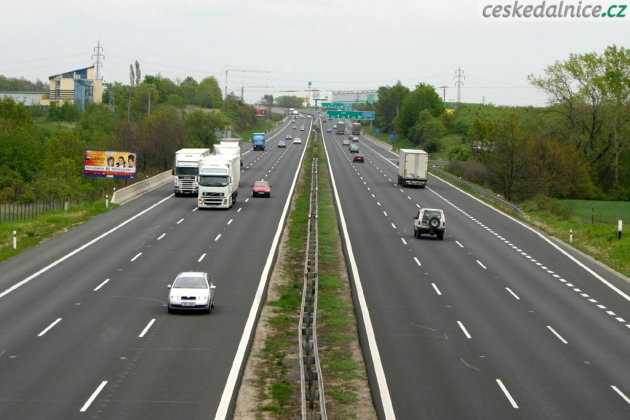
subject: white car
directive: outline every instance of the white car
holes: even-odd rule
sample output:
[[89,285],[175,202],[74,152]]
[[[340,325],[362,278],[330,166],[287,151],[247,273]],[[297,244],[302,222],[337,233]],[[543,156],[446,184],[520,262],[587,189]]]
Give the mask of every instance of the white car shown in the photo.
[[303,125],[300,129],[300,131],[305,131],[305,129]]
[[297,137],[296,137],[293,142],[295,144],[301,144],[302,142],[301,138]]
[[168,301],[168,313],[172,313],[176,310],[200,310],[210,314],[214,305],[214,296],[216,287],[212,282],[206,272],[194,272],[181,272],[176,278],[172,285],[168,285],[169,290]]
[[414,218],[414,237],[420,238],[422,234],[427,234],[435,236],[440,240],[443,240],[446,227],[445,215],[442,209],[425,208],[421,208]]

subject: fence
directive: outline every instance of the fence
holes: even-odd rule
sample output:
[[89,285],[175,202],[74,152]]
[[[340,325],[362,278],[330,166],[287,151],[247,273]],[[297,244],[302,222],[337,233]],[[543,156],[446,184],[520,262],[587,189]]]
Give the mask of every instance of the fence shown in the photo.
[[55,210],[67,210],[69,206],[69,203],[67,199],[57,198],[49,198],[51,199],[40,200],[30,203],[0,204],[0,223],[4,222],[19,221],[27,220],[39,215]]

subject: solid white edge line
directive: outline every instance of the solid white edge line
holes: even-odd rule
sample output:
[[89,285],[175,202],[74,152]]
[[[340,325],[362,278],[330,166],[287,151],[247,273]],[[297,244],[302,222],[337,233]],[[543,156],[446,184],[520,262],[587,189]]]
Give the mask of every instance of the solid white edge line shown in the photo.
[[433,288],[434,288],[437,293],[437,294],[441,296],[442,294],[435,283],[432,283]]
[[80,412],[84,412],[88,409],[91,404],[106,385],[109,381],[103,381],[95,391],[80,410]]
[[67,254],[63,257],[52,263],[6,290],[0,294],[0,299],[20,287],[69,258],[98,241],[117,230],[154,208],[166,201],[174,196],[172,194],[122,223],[99,236],[86,244]]
[[110,279],[106,279],[106,280],[102,282],[99,286],[98,286],[92,291],[97,291],[107,283],[111,280]]
[[457,321],[458,324],[468,339],[470,339],[472,338],[466,329],[461,321]]
[[558,333],[550,326],[547,326],[548,329],[561,341],[565,344],[568,344],[568,342]]
[[517,409],[519,408],[515,401],[512,397],[511,395],[500,379],[496,379],[496,381],[499,385],[503,392],[510,402],[513,408]]
[[627,396],[620,390],[615,386],[613,385],[611,385],[612,389],[616,392],[629,404],[630,404],[630,398]]
[[139,338],[145,337],[144,336],[148,331],[155,321],[157,319],[152,319],[141,333],[139,336]]
[[396,419],[388,386],[375,337],[368,308],[365,297],[358,269],[354,256],[352,245],[349,239],[348,231],[335,181],[334,172],[331,166],[330,159],[325,141],[323,141],[326,156],[335,200],[338,204],[337,209],[339,213],[339,218],[344,236],[352,273],[354,280],[360,309],[365,326],[368,346],[374,366],[374,369],[384,413],[385,419]]
[[58,319],[48,326],[48,327],[38,334],[38,337],[40,337],[47,333],[50,329],[51,329],[58,323],[62,320],[62,318],[58,318]]
[[[291,202],[291,198],[296,187],[298,176],[301,170],[307,147],[302,148],[302,156],[294,177],[293,183],[287,197],[281,218],[273,240],[267,260],[260,278],[259,284],[250,311],[230,372],[226,381],[226,384],[215,416],[215,420],[221,420],[226,419],[230,403],[235,390],[240,370],[245,358],[248,343],[251,337],[255,324],[256,316],[260,303],[263,298],[268,276],[272,266],[274,255],[279,243],[283,228]],[[307,144],[311,134],[310,130],[306,142]]]

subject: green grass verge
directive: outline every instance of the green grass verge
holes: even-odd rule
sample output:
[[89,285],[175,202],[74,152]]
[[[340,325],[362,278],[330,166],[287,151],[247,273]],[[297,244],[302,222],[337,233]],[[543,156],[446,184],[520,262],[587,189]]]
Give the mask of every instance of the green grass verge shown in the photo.
[[[9,222],[0,223],[0,262],[8,259],[24,251],[35,247],[45,240],[51,238],[67,231],[89,220],[98,215],[117,207],[117,204],[109,204],[109,208],[105,208],[105,200],[102,200],[69,207],[68,211],[59,210],[46,213],[25,221]],[[13,235],[13,231],[16,231],[17,249],[13,249],[12,245]]]

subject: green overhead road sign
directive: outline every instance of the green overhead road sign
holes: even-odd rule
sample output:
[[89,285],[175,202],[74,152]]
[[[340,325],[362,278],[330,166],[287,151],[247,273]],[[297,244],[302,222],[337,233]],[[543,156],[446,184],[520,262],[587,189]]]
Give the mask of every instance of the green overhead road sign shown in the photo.
[[322,108],[335,109],[344,109],[345,107],[344,103],[338,103],[334,102],[332,103],[324,102],[321,104]]
[[357,120],[375,120],[375,112],[353,111],[334,111],[328,110],[327,113],[328,118],[348,119]]

